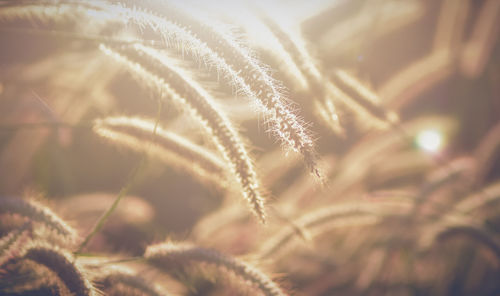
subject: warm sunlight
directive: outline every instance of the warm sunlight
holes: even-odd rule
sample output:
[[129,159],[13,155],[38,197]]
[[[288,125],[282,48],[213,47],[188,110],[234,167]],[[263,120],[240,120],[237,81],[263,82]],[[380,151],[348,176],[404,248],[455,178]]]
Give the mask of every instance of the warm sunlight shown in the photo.
[[262,295],[267,296],[499,295],[500,253],[500,0],[185,0],[0,0],[0,295],[135,296],[181,295],[194,296]]

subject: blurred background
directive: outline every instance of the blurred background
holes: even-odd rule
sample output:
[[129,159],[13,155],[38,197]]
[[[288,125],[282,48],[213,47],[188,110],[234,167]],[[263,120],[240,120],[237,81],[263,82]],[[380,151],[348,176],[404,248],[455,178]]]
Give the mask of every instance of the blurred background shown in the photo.
[[[188,3],[194,13],[203,13],[207,18],[231,24],[232,28],[270,69],[312,130],[327,182],[326,186],[319,185],[294,153],[285,153],[266,131],[263,121],[248,102],[235,96],[230,86],[224,85],[198,63],[172,51],[197,80],[210,91],[247,140],[261,180],[269,192],[270,226],[261,228],[243,206],[238,193],[192,177],[189,173],[149,157],[137,181],[103,230],[89,246],[89,251],[141,255],[148,244],[168,238],[192,240],[237,256],[250,256],[255,264],[267,269],[298,295],[500,295],[500,265],[498,247],[473,236],[458,236],[429,248],[428,235],[461,202],[476,194],[489,201],[466,216],[485,229],[493,243],[499,240],[500,116],[500,2],[495,0],[406,0],[337,0],[333,1],[281,1],[248,3],[244,2]],[[109,33],[98,25],[64,20],[13,20],[3,17],[0,5],[0,196],[39,196],[84,235],[111,203],[144,156],[103,138],[92,131],[92,119],[121,115],[157,118],[158,105],[125,70],[97,49],[95,42],[72,36],[71,32],[86,32],[86,37]],[[380,106],[399,115],[399,123],[381,128],[341,102],[336,105],[338,120],[330,122],[318,113],[328,108],[315,104],[323,98],[284,62],[278,43],[272,40],[272,30],[264,31],[261,15],[299,36],[325,81],[336,82],[338,70],[346,71],[378,98]],[[369,221],[360,216],[323,226],[327,230],[310,229],[312,238],[305,240],[295,234],[296,246],[282,255],[256,260],[277,233],[315,210],[346,202],[382,204],[392,197],[414,205],[410,208],[391,208]],[[161,125],[211,150],[216,149],[197,124],[186,115],[165,104],[160,115]],[[148,33],[131,29],[123,34],[148,39]],[[198,295],[210,294],[208,287]]]

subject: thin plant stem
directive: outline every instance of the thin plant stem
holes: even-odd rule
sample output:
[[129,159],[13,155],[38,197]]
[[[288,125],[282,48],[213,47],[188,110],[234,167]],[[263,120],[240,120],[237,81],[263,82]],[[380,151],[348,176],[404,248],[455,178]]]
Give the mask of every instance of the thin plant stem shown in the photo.
[[142,256],[137,256],[135,257],[125,258],[121,259],[105,261],[106,262],[101,262],[100,265],[116,264],[125,263],[135,262],[146,261],[146,259]]
[[132,171],[130,175],[129,180],[122,188],[113,203],[103,215],[99,219],[94,226],[91,232],[86,236],[84,240],[80,245],[75,253],[75,255],[81,252],[95,235],[99,232],[107,221],[110,216],[115,210],[122,198],[127,195],[130,191],[132,187],[136,183],[138,175],[141,170],[147,162],[147,158],[144,154],[139,163]]
[[[113,203],[103,215],[99,219],[94,226],[91,232],[86,236],[84,240],[80,245],[75,253],[75,255],[81,252],[95,235],[98,233],[118,206],[119,202],[129,193],[131,189],[136,183],[138,179],[139,174],[142,169],[147,163],[147,155],[148,154],[144,153],[139,163],[133,170],[130,174],[129,181],[125,185],[120,191]],[[154,129],[152,135],[153,139],[155,137],[158,124],[161,116],[162,106],[162,102],[158,99],[158,107],[157,116]]]

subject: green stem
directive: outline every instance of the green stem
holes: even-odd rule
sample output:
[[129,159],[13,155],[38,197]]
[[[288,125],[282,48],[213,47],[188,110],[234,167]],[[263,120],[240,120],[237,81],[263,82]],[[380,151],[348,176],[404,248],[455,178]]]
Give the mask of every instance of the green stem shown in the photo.
[[[140,162],[134,169],[131,173],[129,180],[126,184],[120,191],[118,195],[111,206],[99,219],[94,226],[92,230],[86,237],[82,243],[81,243],[76,252],[73,253],[77,256],[86,246],[89,242],[101,229],[109,218],[109,217],[115,210],[122,198],[127,195],[132,187],[136,183],[139,173],[143,167],[147,162],[147,155],[148,154],[144,153]],[[158,125],[161,117],[162,105],[161,100],[158,100],[158,109],[157,116],[154,129],[152,135],[153,139],[155,137]]]
[[76,254],[80,253],[86,246],[89,242],[101,229],[115,210],[122,198],[127,195],[132,187],[135,183],[137,179],[138,174],[147,161],[146,155],[144,155],[141,160],[141,161],[134,169],[131,173],[129,180],[126,184],[120,191],[118,195],[115,199],[112,205],[108,208],[106,212],[102,215],[94,226],[91,232],[88,234],[75,253]]

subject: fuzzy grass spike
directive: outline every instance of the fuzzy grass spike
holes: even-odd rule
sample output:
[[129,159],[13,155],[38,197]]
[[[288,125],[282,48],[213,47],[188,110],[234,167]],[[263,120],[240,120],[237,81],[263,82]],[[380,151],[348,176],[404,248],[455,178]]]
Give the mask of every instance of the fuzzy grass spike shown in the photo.
[[214,250],[183,244],[174,244],[169,242],[161,244],[149,246],[145,253],[145,257],[150,263],[164,270],[171,270],[177,266],[181,266],[193,263],[204,263],[214,265],[222,271],[226,270],[232,272],[240,277],[256,286],[265,296],[282,296],[286,295],[281,289],[262,272],[251,266],[234,258],[222,254]]
[[264,200],[253,164],[239,135],[225,115],[218,107],[211,96],[185,73],[174,65],[166,56],[155,50],[138,44],[134,48],[128,47],[116,50],[101,45],[103,51],[125,66],[147,86],[153,90],[159,99],[170,101],[179,107],[187,109],[202,125],[214,138],[215,142],[227,161],[232,172],[243,189],[244,198],[248,201],[253,211],[263,224],[265,223]]

